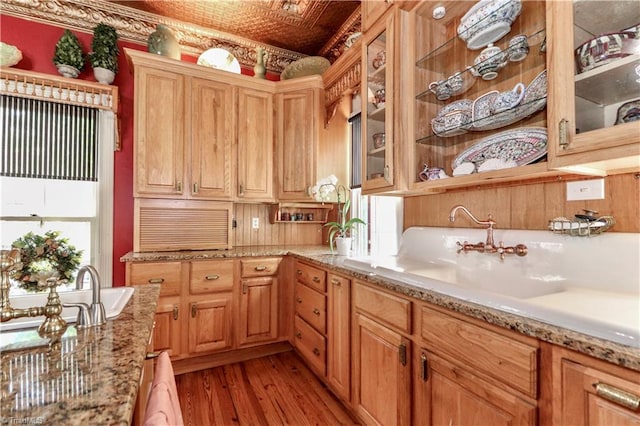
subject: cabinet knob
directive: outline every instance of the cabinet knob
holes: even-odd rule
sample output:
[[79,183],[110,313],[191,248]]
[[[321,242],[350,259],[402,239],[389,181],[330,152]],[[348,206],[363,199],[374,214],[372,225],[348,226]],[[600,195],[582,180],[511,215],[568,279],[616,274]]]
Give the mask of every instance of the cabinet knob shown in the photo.
[[153,284],[162,284],[164,282],[164,278],[152,278],[148,280],[148,283]]
[[298,269],[296,272],[296,273],[298,276],[302,275],[302,271]]
[[160,352],[147,352],[146,356],[145,357],[146,360],[149,360],[157,358],[162,353]]
[[331,280],[331,282],[333,285],[340,286],[341,284],[340,280],[334,278],[334,279]]
[[179,313],[179,309],[178,306],[174,306],[173,309],[173,318],[174,320],[178,320]]
[[299,297],[296,298],[297,303],[302,303],[303,301],[303,299]]
[[295,337],[299,339],[303,338],[302,337],[301,332],[300,333],[299,331],[295,333]]
[[182,190],[182,182],[178,181],[177,181],[175,185],[175,188],[177,192],[181,192]]
[[406,356],[407,348],[405,343],[401,343],[399,346],[398,351],[399,349],[399,361],[401,365],[406,366],[407,362]]
[[259,272],[267,270],[267,267],[265,266],[256,266],[254,269]]
[[207,275],[205,278],[206,280],[211,281],[219,279],[220,277],[221,276],[215,274],[213,275]]
[[428,375],[427,370],[428,372],[427,358],[425,353],[422,353],[420,359],[420,377],[423,381],[427,381]]
[[319,349],[318,348],[314,348],[313,350],[313,354],[317,356],[320,356],[320,352],[321,353]]
[[318,308],[314,308],[312,312],[317,316],[320,316],[320,312],[321,313],[319,309]]
[[241,184],[239,186],[239,195],[244,195],[244,186],[245,185]]
[[197,303],[193,303],[191,306],[191,317],[194,318],[196,317],[197,313]]
[[242,289],[242,293],[245,294],[247,294],[248,289],[248,285],[245,283],[243,283]]

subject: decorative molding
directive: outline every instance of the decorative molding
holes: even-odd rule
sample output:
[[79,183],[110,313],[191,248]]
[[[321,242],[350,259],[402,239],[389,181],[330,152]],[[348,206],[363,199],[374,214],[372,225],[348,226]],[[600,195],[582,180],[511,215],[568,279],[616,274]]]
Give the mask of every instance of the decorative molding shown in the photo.
[[179,40],[182,52],[197,56],[204,51],[213,47],[225,48],[235,55],[242,66],[252,69],[255,64],[257,47],[263,47],[269,54],[266,69],[279,75],[289,63],[306,56],[295,52],[263,44],[236,36],[138,10],[103,0],[2,0],[1,10],[2,14],[84,32],[91,33],[98,23],[104,23],[115,27],[120,39],[143,45],[147,44],[148,35],[154,31],[157,24],[165,24],[173,30]]
[[333,63],[344,53],[347,48],[345,45],[347,38],[353,34],[361,31],[361,7],[358,7],[329,41],[325,45],[318,54],[327,58]]
[[361,41],[357,40],[355,44],[345,51],[327,71],[323,75],[323,79],[325,90],[326,125],[334,115],[337,107],[342,97],[346,94],[352,93],[357,90],[361,83]]

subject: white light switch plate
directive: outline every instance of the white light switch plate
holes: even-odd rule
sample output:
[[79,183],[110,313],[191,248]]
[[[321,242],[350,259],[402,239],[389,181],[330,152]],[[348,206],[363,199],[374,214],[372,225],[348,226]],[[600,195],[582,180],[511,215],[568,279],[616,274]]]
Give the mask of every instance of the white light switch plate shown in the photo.
[[252,219],[252,229],[259,229],[259,218],[255,217],[253,218]]
[[593,179],[590,180],[567,182],[567,201],[586,200],[590,200],[605,199],[605,190],[604,179]]

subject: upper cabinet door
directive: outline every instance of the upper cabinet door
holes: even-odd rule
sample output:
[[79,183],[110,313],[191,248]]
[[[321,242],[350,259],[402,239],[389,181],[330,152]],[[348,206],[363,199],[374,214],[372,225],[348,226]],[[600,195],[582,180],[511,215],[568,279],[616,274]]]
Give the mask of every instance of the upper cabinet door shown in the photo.
[[250,89],[238,88],[238,169],[237,196],[239,200],[249,200],[272,201],[273,197],[273,93]]
[[278,200],[292,200],[307,201],[311,199],[310,188],[315,184],[316,174],[316,156],[319,121],[321,115],[318,89],[310,88],[299,88],[286,91],[277,95],[277,152]]
[[231,85],[199,78],[191,78],[191,111],[189,115],[191,119],[187,129],[191,137],[190,165],[191,167],[190,198],[221,199],[230,199],[232,195],[232,143],[234,135],[233,109],[234,111],[233,89]]
[[363,51],[361,67],[362,73],[362,185],[363,193],[378,192],[393,188],[394,184],[394,146],[396,142],[394,128],[394,110],[397,100],[396,91],[398,87],[395,83],[394,72],[396,65],[396,54],[394,48],[394,43],[396,35],[396,11],[392,11],[379,21],[364,34],[362,47]]
[[640,168],[640,36],[640,9],[636,0],[612,1],[551,1],[547,3],[549,74],[549,160],[551,167],[597,175]]
[[184,133],[183,129],[184,113],[184,77],[179,74],[154,68],[138,67],[135,72],[135,119],[134,180],[134,196],[182,196],[184,188]]
[[380,18],[393,3],[393,0],[366,0],[361,2],[361,14],[362,30],[366,31],[373,26],[376,21]]

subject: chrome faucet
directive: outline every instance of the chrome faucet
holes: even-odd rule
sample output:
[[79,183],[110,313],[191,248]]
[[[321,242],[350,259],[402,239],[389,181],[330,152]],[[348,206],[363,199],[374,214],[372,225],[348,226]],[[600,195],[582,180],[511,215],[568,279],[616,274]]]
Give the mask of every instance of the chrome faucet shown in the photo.
[[[89,273],[90,280],[89,280],[92,291],[92,303],[89,310],[90,316],[90,325],[103,325],[106,321],[106,316],[104,307],[100,300],[101,282],[97,271],[92,265],[84,265],[79,270],[76,279],[76,289],[79,290],[83,288],[84,277],[86,273]],[[83,306],[78,306],[80,310],[79,313],[79,318],[86,316],[83,313]],[[78,321],[80,323],[85,321]]]
[[482,225],[487,227],[487,237],[485,243],[469,244],[466,240],[463,243],[457,242],[459,248],[458,253],[461,251],[465,252],[472,251],[477,251],[483,253],[498,253],[503,261],[505,254],[515,254],[519,256],[525,256],[528,250],[525,244],[518,244],[514,247],[505,247],[502,240],[497,247],[494,242],[493,228],[496,223],[493,219],[491,214],[488,215],[488,219],[485,221],[478,220],[467,208],[461,205],[455,205],[450,212],[449,217],[450,222],[454,222],[458,210],[461,210],[465,213],[477,224]]

